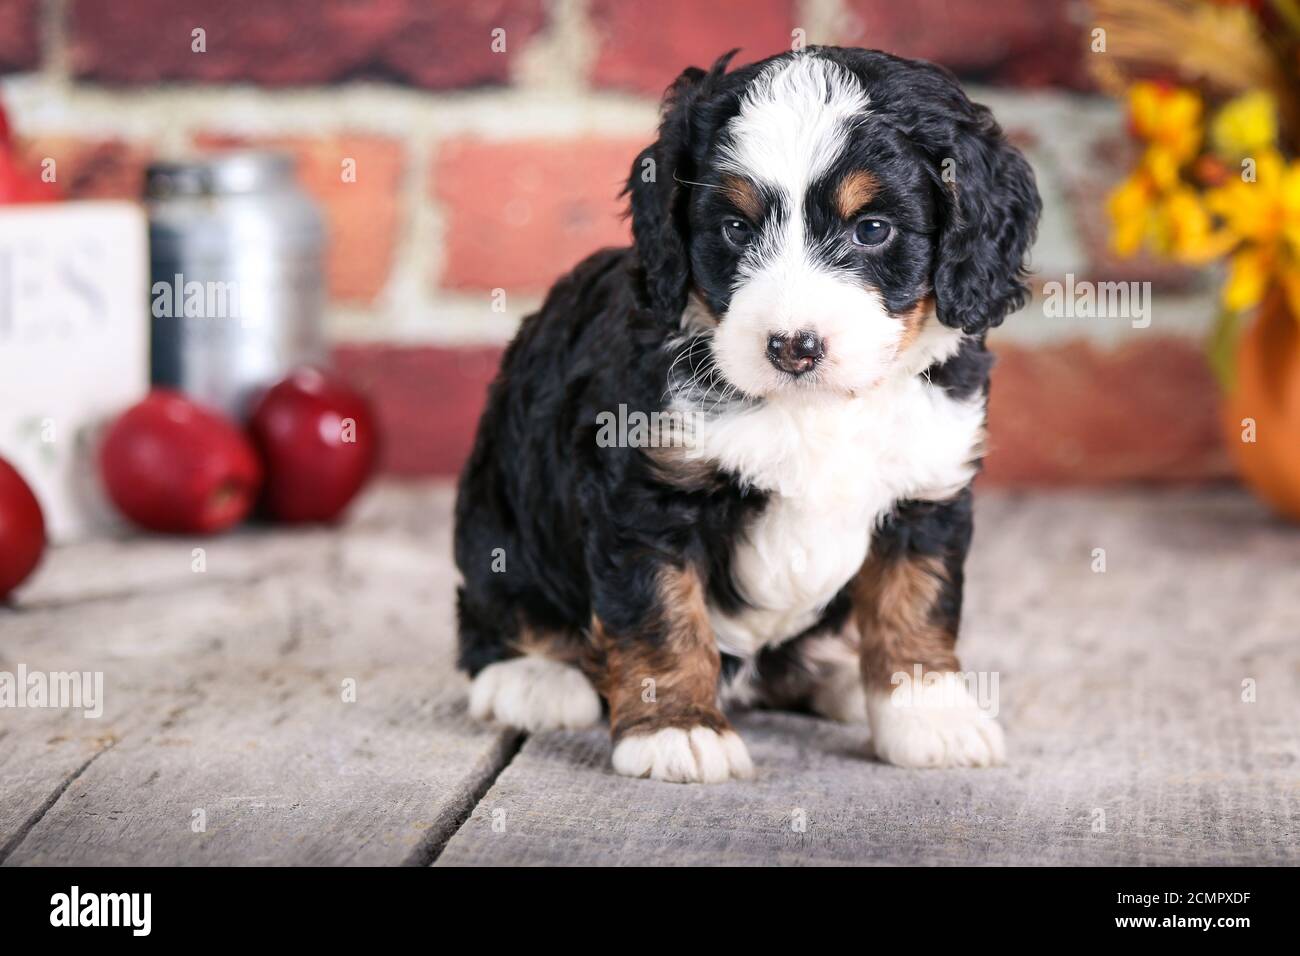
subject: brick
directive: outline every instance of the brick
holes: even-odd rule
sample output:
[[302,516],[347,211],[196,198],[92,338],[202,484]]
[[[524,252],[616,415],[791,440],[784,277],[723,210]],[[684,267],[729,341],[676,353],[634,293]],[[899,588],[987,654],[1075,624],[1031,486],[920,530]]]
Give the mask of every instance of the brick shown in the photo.
[[[207,134],[198,136],[198,145],[208,148],[251,146],[274,148],[289,152],[297,159],[299,180],[320,204],[327,226],[326,271],[330,295],[334,300],[366,304],[372,302],[382,290],[391,271],[401,230],[400,191],[406,156],[402,144],[386,138],[366,135],[344,135],[328,138],[245,138]],[[354,160],[355,181],[344,181],[344,161]]]
[[336,369],[372,400],[381,430],[381,470],[391,474],[411,476],[451,476],[459,472],[471,449],[478,420],[486,401],[486,392],[500,362],[501,349],[492,347],[456,348],[343,345],[334,351]]
[[901,56],[936,61],[966,79],[1033,87],[1052,86],[1086,90],[1090,86],[1086,73],[1087,35],[1078,18],[1083,12],[1079,4],[1066,0],[936,0],[847,0],[848,22],[840,38],[840,43],[879,49]]
[[1081,339],[1050,346],[1026,347],[999,343],[990,397],[990,451],[983,480],[1003,484],[1089,484],[1137,481],[1184,481],[1217,479],[1231,475],[1220,432],[1218,389],[1200,346],[1191,340],[1169,336],[1143,335],[1115,348],[1099,347]]
[[594,0],[589,14],[599,39],[599,52],[591,77],[596,85],[634,91],[658,97],[687,66],[707,67],[718,57],[732,48],[741,48],[736,62],[750,62],[790,49],[798,5],[792,0],[715,0],[706,4],[693,0],[662,0],[652,5],[613,0]]
[[152,150],[145,145],[112,139],[84,139],[67,136],[43,136],[21,140],[20,147],[21,160],[39,174],[45,159],[54,160],[55,185],[61,196],[74,200],[113,199],[138,200],[142,195],[145,170],[152,157]]
[[[361,78],[392,80],[434,90],[504,83],[511,60],[542,25],[542,0],[285,0],[272,4],[235,0],[133,0],[129,3],[106,3],[101,0],[74,0],[69,14],[72,69],[78,77],[114,84],[146,84],[174,80],[208,83],[252,82],[272,86],[315,84]],[[206,30],[206,53],[192,51],[192,30]],[[505,29],[506,52],[492,52],[493,29]]]
[[431,190],[444,209],[446,221],[445,267],[440,283],[447,288],[540,291],[590,253],[604,246],[629,244],[631,230],[621,217],[626,204],[618,198],[638,152],[652,138],[649,130],[644,139],[614,139],[536,140],[497,142],[466,138],[447,142],[435,157]]
[[0,73],[33,70],[40,65],[40,32],[39,28],[40,0],[0,0]]

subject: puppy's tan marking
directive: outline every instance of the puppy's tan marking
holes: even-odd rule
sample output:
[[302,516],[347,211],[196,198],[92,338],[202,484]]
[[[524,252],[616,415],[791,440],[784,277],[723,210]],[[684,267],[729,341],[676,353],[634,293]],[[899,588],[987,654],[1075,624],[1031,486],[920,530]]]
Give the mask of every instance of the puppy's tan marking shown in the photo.
[[933,313],[935,306],[935,300],[932,295],[921,298],[912,309],[899,315],[903,325],[903,332],[898,343],[897,350],[899,354],[905,352],[915,341],[919,335],[929,315]]
[[594,647],[589,635],[540,629],[521,622],[519,636],[511,642],[511,648],[521,656],[537,656],[577,667],[595,684],[603,670],[603,663],[598,649]]
[[764,209],[763,203],[757,190],[753,183],[743,178],[735,176],[727,176],[722,179],[722,187],[725,194],[735,206],[754,223],[762,217]]
[[692,455],[686,445],[663,445],[644,449],[656,476],[666,483],[689,491],[700,491],[723,486],[724,480],[714,466],[701,456]]
[[609,703],[611,732],[615,740],[629,733],[648,734],[668,727],[687,728],[702,726],[720,732],[731,728],[717,706],[720,657],[708,618],[703,585],[694,569],[665,568],[659,576],[660,618],[653,634],[612,635],[598,620],[593,622],[593,641],[604,651],[605,669],[600,688]]
[[954,650],[956,635],[954,629],[936,620],[936,608],[947,581],[947,571],[938,557],[885,560],[869,557],[853,582],[853,604],[860,634],[862,675],[869,688],[889,689],[893,675],[900,672],[911,674],[915,664],[920,664],[924,671],[954,671],[959,666]]
[[879,192],[880,184],[876,176],[867,170],[856,170],[847,174],[840,182],[836,196],[836,208],[843,220],[850,220],[872,201]]

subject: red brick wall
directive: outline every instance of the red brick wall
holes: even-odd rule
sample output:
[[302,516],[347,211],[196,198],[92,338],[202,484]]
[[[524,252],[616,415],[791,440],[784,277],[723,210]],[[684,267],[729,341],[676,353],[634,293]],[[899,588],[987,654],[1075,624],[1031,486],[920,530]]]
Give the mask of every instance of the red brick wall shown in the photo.
[[[358,78],[391,80],[434,91],[507,82],[510,61],[545,24],[543,0],[278,0],[272,4],[236,0],[68,0],[71,71],[80,79],[116,84],[149,84],[167,80],[212,83],[253,82],[270,86],[323,84]],[[944,62],[962,76],[1032,86],[1085,87],[1079,5],[1061,0],[846,0],[825,39]],[[598,50],[591,76],[594,85],[657,95],[666,84],[665,74],[682,65],[707,62],[734,46],[755,57],[790,47],[792,31],[808,24],[810,9],[796,0],[590,0],[587,12]],[[0,15],[30,30],[39,0],[0,0]],[[500,26],[510,41],[505,55],[481,56],[484,36]],[[189,34],[195,26],[207,29],[207,55],[191,56]],[[31,65],[21,58],[10,65]]]
[[[656,0],[129,0],[50,0],[45,16],[63,20],[42,33],[42,0],[0,0],[0,75],[43,70],[27,98],[17,89],[9,105],[29,161],[56,160],[60,188],[76,198],[134,197],[149,159],[241,143],[275,146],[296,155],[303,182],[323,206],[330,232],[327,268],[333,333],[340,367],[375,395],[388,432],[387,467],[405,474],[454,472],[465,451],[494,356],[520,315],[534,307],[553,279],[594,248],[628,240],[618,194],[636,153],[652,134],[657,96],[681,69],[741,46],[740,61],[787,49],[794,41],[851,43],[936,59],[997,97],[997,113],[1039,168],[1043,194],[1057,220],[1034,253],[1046,280],[1068,271],[1090,279],[1141,277],[1172,295],[1189,289],[1188,273],[1113,260],[1106,251],[1101,198],[1126,161],[1118,114],[1086,93],[1086,7],[1072,0]],[[1194,336],[1157,329],[1141,337],[1090,327],[1037,342],[1029,314],[1009,322],[992,404],[994,443],[988,479],[1014,483],[1201,477],[1225,471],[1214,425],[1214,393]],[[1075,110],[1103,111],[1101,120],[1078,121]],[[506,314],[493,310],[497,289],[505,293]],[[340,179],[345,161],[358,171],[354,182]],[[194,52],[194,30],[203,30],[204,52]],[[505,50],[492,50],[496,30],[504,31]]]
[[40,60],[39,27],[40,0],[0,0],[0,73],[32,69],[38,65]]
[[[270,3],[241,0],[130,0],[126,2],[70,0],[69,29],[72,74],[81,79],[113,84],[149,84],[165,81],[212,83],[250,82],[277,87],[331,83],[358,78],[379,78],[434,90],[455,89],[505,81],[512,54],[483,56],[484,39],[494,27],[505,28],[516,50],[539,28],[542,18],[542,0],[276,0]],[[206,53],[201,56],[192,55],[191,30],[206,29]]]

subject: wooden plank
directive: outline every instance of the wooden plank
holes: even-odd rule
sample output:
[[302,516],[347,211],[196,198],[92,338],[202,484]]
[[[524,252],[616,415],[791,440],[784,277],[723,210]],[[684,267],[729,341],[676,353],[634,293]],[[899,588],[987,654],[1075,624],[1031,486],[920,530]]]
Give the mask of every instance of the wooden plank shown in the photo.
[[35,824],[90,763],[116,742],[122,726],[116,721],[88,720],[69,711],[39,710],[5,711],[0,726],[0,863],[7,859]]
[[[0,711],[0,856],[8,863],[423,863],[455,832],[439,864],[532,863],[1297,863],[1296,701],[1300,698],[1300,538],[1238,493],[983,495],[972,567],[963,660],[972,669],[998,671],[1014,763],[995,771],[904,772],[862,759],[865,731],[794,715],[750,714],[739,719],[760,770],[756,782],[683,788],[613,776],[603,732],[538,735],[510,762],[515,736],[465,720],[462,681],[451,672],[450,492],[385,488],[341,532],[301,537],[262,532],[233,543],[231,576],[152,578],[133,565],[140,542],[122,543],[98,559],[134,569],[143,586],[82,594],[70,586],[56,599],[0,614],[0,668],[102,670],[106,714],[98,722],[58,711]],[[1257,680],[1257,703],[1240,701],[1244,679]],[[357,702],[342,701],[341,681],[357,679]],[[1092,571],[1095,548],[1105,548],[1107,572]],[[204,810],[206,829],[194,832],[194,810]]]
[[[6,663],[23,661],[31,669],[99,670],[105,675],[105,726],[117,728],[110,748],[82,738],[55,743],[46,725],[74,725],[82,718],[45,711],[0,712],[0,769],[23,766],[24,776],[0,790],[0,848],[12,842],[6,864],[22,864],[422,863],[440,848],[514,749],[514,733],[471,723],[464,714],[464,682],[452,669],[452,604],[448,492],[438,489],[391,493],[345,530],[328,536],[265,534],[248,536],[249,567],[260,568],[259,541],[289,555],[278,574],[35,607],[0,617]],[[355,702],[344,700],[344,681],[355,681]],[[131,562],[132,543],[123,543],[122,562]]]
[[[161,535],[123,529],[117,537],[93,539],[53,548],[32,577],[11,597],[12,606],[25,609],[180,589],[217,583],[248,581],[296,570],[326,553],[340,529],[318,526],[284,528],[250,525],[225,535],[213,537]],[[385,483],[363,497],[352,510],[342,533],[400,526],[413,533],[434,515],[444,520],[451,490],[442,485],[415,489]],[[195,549],[202,549],[202,571],[197,571]]]
[[[605,732],[542,734],[529,739],[437,861],[437,865],[532,864],[1296,864],[1300,859],[1296,764],[1300,668],[1300,536],[1238,492],[1146,494],[984,495],[979,507],[963,650],[965,667],[999,673],[1001,715],[1012,749],[1012,765],[994,770],[904,771],[862,759],[866,730],[796,715],[752,713],[737,720],[759,770],[755,781],[691,787],[620,778],[609,769]],[[1242,701],[1242,681],[1256,680],[1256,702]],[[1096,548],[1105,549],[1106,571],[1093,571]]]
[[511,735],[474,725],[464,715],[459,690],[392,669],[357,673],[359,699],[344,704],[331,677],[319,672],[279,669],[203,685],[194,704],[146,731],[127,736],[88,765],[18,845],[8,864],[170,865],[211,864],[393,864],[425,861],[456,827],[511,751]]

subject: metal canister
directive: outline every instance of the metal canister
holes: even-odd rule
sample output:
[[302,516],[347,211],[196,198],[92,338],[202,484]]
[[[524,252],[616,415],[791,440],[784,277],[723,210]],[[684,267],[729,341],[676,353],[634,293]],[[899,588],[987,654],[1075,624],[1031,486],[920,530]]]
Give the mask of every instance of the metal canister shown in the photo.
[[295,366],[324,360],[323,221],[318,209],[297,184],[291,158],[274,152],[239,151],[218,154],[197,161],[154,163],[145,175],[151,252],[151,371],[153,384],[173,387],[242,421],[259,390],[276,382]]

